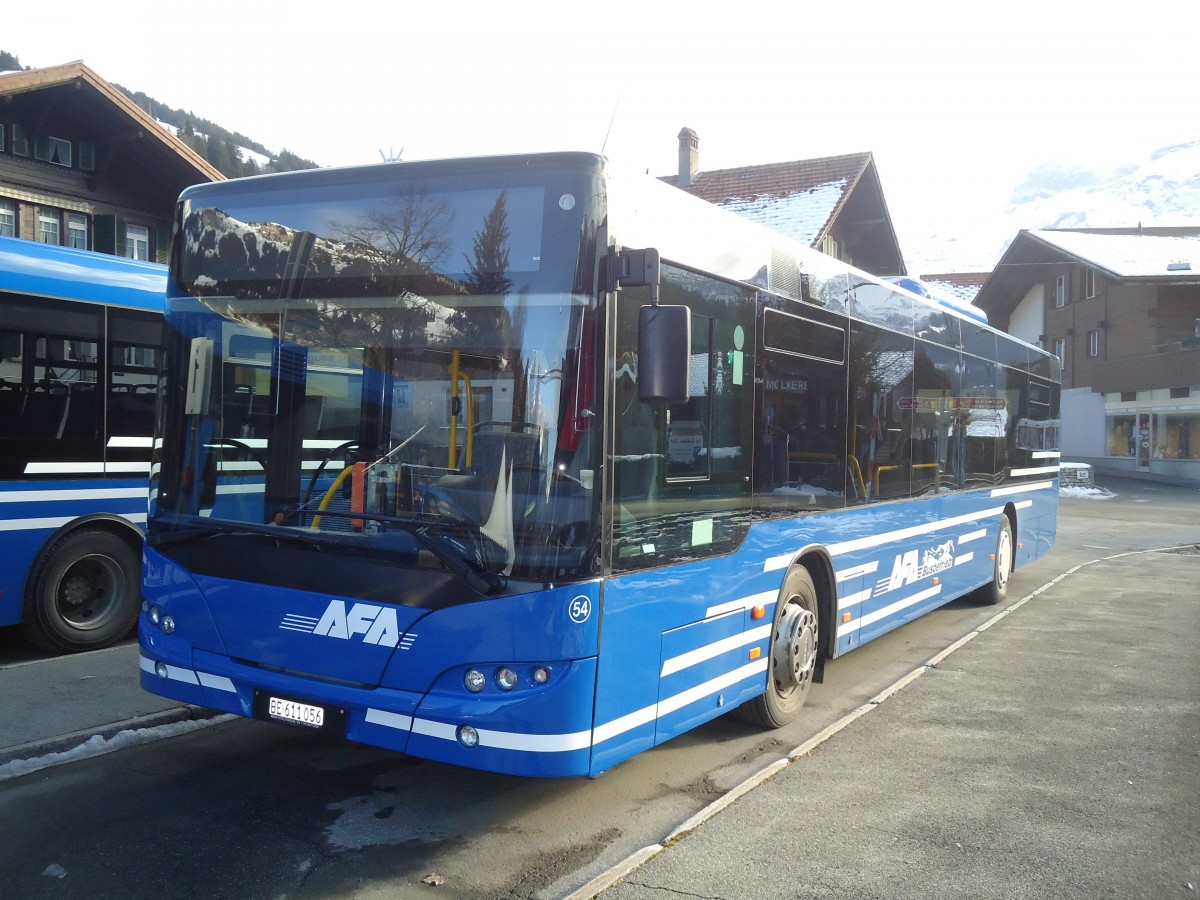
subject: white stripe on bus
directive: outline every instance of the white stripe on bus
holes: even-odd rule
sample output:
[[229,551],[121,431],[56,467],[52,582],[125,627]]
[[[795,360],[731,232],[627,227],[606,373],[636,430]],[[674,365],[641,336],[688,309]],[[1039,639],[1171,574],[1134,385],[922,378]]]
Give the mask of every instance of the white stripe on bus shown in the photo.
[[[68,516],[64,517],[48,517],[0,520],[0,531],[23,531],[55,529],[74,521],[79,516]],[[120,517],[134,524],[145,524],[147,519],[147,513],[125,514]]]
[[[996,517],[1003,513],[1003,507],[994,507],[985,510],[911,527],[827,545],[826,549],[832,557],[865,549],[871,549],[887,544],[986,519]],[[989,494],[993,498],[1054,488],[1053,482],[1047,481],[994,489]],[[786,568],[792,561],[797,551],[768,558],[764,563],[764,573]],[[1032,499],[1015,503],[1016,510],[1032,507]]]
[[839,583],[852,578],[874,573],[878,569],[879,561],[874,560],[867,563],[839,570],[835,574],[835,581]]
[[728,652],[770,637],[771,624],[764,624],[745,632],[722,639],[668,659],[664,662],[660,677],[665,677],[716,657]]
[[150,468],[150,461],[144,462],[44,462],[27,464],[24,473],[28,475],[47,474],[118,474],[123,473],[148,475]]
[[1060,472],[1060,466],[1056,465],[1039,467],[1016,469],[1011,470],[1011,475],[1015,477],[1019,476],[1057,474]]
[[943,586],[939,584],[925,590],[896,601],[883,608],[872,612],[838,628],[837,635],[839,639],[845,635],[855,632],[866,626],[890,617],[894,614],[940,594]]
[[[524,752],[565,752],[586,749],[616,737],[641,725],[649,723],[744,680],[767,672],[768,661],[764,658],[744,665],[680,692],[655,704],[633,712],[593,729],[570,733],[536,734],[479,729],[480,746]],[[457,728],[453,724],[411,717],[367,707],[364,718],[369,723],[448,741],[457,741]],[[234,692],[236,688],[232,680],[225,677],[167,665],[167,679]],[[154,661],[140,655],[140,668],[147,673],[156,674]]]
[[142,486],[134,488],[104,488],[69,490],[56,489],[11,491],[0,493],[0,502],[51,502],[76,500],[125,499],[134,498],[145,499],[147,495],[147,487]]
[[758,606],[770,605],[776,601],[777,591],[768,591],[755,594],[708,608],[705,613],[704,619],[714,618],[732,612],[743,612]]

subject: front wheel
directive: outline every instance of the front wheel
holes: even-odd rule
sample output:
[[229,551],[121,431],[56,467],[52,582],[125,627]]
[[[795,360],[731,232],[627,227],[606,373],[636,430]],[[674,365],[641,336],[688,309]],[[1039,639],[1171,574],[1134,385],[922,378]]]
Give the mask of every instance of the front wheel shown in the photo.
[[1009,577],[1013,569],[1014,546],[1011,522],[1007,515],[1001,515],[994,560],[993,577],[989,583],[978,589],[976,596],[984,605],[997,605],[1004,601],[1007,595]]
[[773,621],[767,687],[764,693],[744,704],[739,710],[740,716],[750,722],[769,728],[779,728],[792,722],[804,703],[813,681],[819,650],[819,615],[816,590],[810,574],[804,567],[796,567],[789,573],[782,586]]
[[55,652],[75,652],[106,647],[124,638],[135,626],[138,609],[140,560],[128,542],[112,533],[94,528],[70,532],[54,544],[32,575],[23,633],[28,640],[43,649]]

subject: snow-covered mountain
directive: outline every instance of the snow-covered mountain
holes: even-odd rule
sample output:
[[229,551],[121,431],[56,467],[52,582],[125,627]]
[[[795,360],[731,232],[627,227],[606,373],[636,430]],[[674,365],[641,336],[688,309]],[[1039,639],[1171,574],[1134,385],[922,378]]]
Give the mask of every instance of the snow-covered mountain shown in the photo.
[[1200,226],[1200,141],[1161,147],[1144,162],[1126,165],[1106,173],[1078,166],[1045,165],[1035,168],[1013,191],[1008,206],[993,216],[981,215],[968,232],[940,233],[903,240],[910,272],[990,271],[1016,234],[1022,229],[1131,227],[1142,226]]

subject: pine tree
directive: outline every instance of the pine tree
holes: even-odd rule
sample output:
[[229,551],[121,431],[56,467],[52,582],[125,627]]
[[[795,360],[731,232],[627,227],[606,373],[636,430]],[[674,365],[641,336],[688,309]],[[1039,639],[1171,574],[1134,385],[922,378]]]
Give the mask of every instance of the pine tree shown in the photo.
[[512,286],[512,281],[507,275],[509,260],[508,248],[509,230],[507,226],[506,203],[506,193],[501,191],[492,209],[485,218],[482,228],[473,239],[474,260],[467,260],[470,267],[466,283],[472,293],[491,295],[505,294]]

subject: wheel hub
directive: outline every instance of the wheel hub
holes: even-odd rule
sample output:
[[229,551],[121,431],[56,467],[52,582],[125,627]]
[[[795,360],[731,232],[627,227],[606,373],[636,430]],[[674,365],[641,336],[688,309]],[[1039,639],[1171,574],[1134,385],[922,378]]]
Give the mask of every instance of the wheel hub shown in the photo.
[[55,590],[56,605],[63,619],[77,629],[92,630],[102,626],[117,613],[121,594],[125,586],[125,579],[117,562],[106,555],[94,554],[79,560],[64,573]]
[[779,619],[776,637],[773,643],[773,673],[778,692],[785,695],[806,685],[811,679],[815,668],[817,624],[816,616],[809,610],[797,603],[789,603]]
[[1002,529],[999,536],[996,565],[996,582],[1001,591],[1005,590],[1012,566],[1012,543],[1008,532]]

